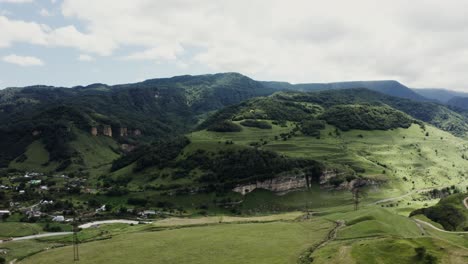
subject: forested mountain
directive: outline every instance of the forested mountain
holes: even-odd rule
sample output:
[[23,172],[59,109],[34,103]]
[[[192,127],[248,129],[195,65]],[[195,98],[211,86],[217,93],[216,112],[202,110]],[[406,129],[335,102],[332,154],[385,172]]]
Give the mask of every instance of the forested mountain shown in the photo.
[[364,88],[375,91],[392,96],[404,98],[413,100],[418,101],[428,101],[428,99],[421,95],[415,92],[409,88],[396,81],[390,80],[385,80],[381,81],[357,81],[345,82],[323,83],[314,83],[292,84],[285,82],[262,82],[265,86],[274,88],[278,89],[282,89],[304,91],[317,91],[339,89]]
[[[74,152],[66,147],[67,143],[73,139],[72,127],[90,133],[110,136],[123,143],[145,140],[149,141],[186,132],[198,121],[197,116],[252,97],[272,94],[275,90],[264,86],[248,77],[235,73],[192,76],[181,76],[170,78],[148,80],[138,83],[110,86],[103,84],[95,84],[70,88],[43,86],[33,86],[21,88],[8,88],[0,91],[0,162],[4,167],[10,161],[25,151],[26,147],[38,138],[49,138],[46,148],[50,151],[63,153]],[[70,155],[62,154],[59,159],[67,160]]]
[[468,97],[454,97],[448,101],[447,104],[451,106],[459,108],[464,110],[468,110]]
[[[266,113],[269,119],[279,120],[301,121],[311,113],[323,115],[323,120],[341,129],[385,129],[395,127],[407,127],[413,122],[423,121],[459,136],[465,135],[468,130],[467,117],[455,112],[440,104],[425,101],[423,97],[415,95],[411,90],[395,81],[353,82],[322,84],[308,84],[292,85],[288,83],[272,82],[259,82],[237,73],[224,73],[195,76],[189,75],[143,81],[139,83],[110,86],[103,84],[95,84],[70,88],[43,86],[35,86],[20,88],[8,88],[0,91],[0,159],[2,166],[8,166],[12,160],[20,161],[25,159],[22,155],[32,143],[39,140],[48,152],[49,162],[57,162],[59,168],[65,168],[74,163],[87,167],[84,156],[94,155],[85,153],[88,149],[78,150],[80,144],[74,143],[79,135],[96,136],[106,136],[118,144],[112,148],[113,155],[118,155],[139,145],[182,134],[189,131],[213,111],[225,108],[207,119],[200,127],[207,127],[210,122],[234,109],[241,107],[245,118],[261,118]],[[262,106],[264,113],[251,113],[248,107],[252,104]],[[223,123],[218,129],[233,129],[229,123]],[[259,125],[249,121],[244,124]],[[401,97],[413,98],[420,101],[406,99]],[[267,98],[251,99],[271,95]],[[103,145],[113,144],[106,141]],[[90,140],[79,137],[86,142]],[[383,93],[397,95],[390,96]]]
[[[468,131],[468,123],[466,117],[439,104],[430,102],[418,102],[410,100],[386,95],[366,89],[361,88],[355,89],[328,90],[316,92],[281,92],[264,99],[254,99],[243,103],[236,107],[227,108],[214,115],[201,126],[205,127],[210,123],[214,123],[213,119],[237,116],[231,111],[235,110],[243,113],[247,113],[248,118],[258,118],[265,114],[270,119],[300,120],[306,117],[308,113],[316,113],[322,111],[320,107],[327,109],[338,106],[345,105],[385,105],[397,110],[401,111],[414,118],[431,124],[439,128],[460,136],[466,135]],[[261,106],[262,112],[258,115],[254,112],[250,112],[251,104]],[[338,115],[337,113],[330,113],[325,116],[333,117]],[[341,121],[353,123],[353,119],[344,119]],[[362,114],[356,113],[356,116],[362,117]],[[341,108],[341,112],[346,113],[346,110]],[[346,109],[349,110],[357,110],[361,108]],[[368,106],[366,112],[371,111]],[[375,120],[370,123],[378,122]]]
[[468,97],[468,93],[454,91],[445,89],[429,88],[425,88],[423,89],[413,89],[415,92],[429,99],[443,103],[448,103],[452,98],[457,97]]

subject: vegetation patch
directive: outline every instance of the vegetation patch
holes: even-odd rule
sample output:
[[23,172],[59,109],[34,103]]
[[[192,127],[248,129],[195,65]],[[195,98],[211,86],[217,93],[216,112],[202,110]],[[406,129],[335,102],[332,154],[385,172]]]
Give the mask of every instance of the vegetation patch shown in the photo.
[[386,106],[377,106],[361,104],[362,105],[344,105],[334,106],[327,110],[322,117],[329,123],[345,131],[352,129],[371,130],[385,130],[397,128],[409,128],[414,121],[407,115],[401,112]]
[[222,120],[222,121],[215,123],[211,125],[207,128],[208,131],[219,132],[240,132],[242,129],[242,127],[237,124],[227,120]]
[[422,208],[411,212],[410,216],[421,214],[424,214],[428,218],[435,222],[440,224],[447,230],[453,231],[462,230],[468,230],[467,216],[468,216],[467,210],[463,204],[463,200],[467,194],[459,193],[447,197],[440,200],[438,204],[434,206],[426,208]]
[[239,123],[243,126],[248,127],[255,127],[261,129],[272,129],[272,125],[265,121],[261,121],[249,119],[246,120],[242,121]]

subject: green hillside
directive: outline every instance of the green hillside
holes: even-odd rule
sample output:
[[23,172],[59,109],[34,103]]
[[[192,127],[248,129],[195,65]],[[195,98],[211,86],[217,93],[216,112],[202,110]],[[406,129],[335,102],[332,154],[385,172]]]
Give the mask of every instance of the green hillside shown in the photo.
[[417,210],[411,213],[413,215],[423,214],[431,220],[441,225],[444,229],[454,231],[464,231],[468,230],[468,208],[466,208],[463,201],[468,196],[463,193],[458,193],[443,198],[434,206]]
[[[80,263],[140,263],[144,262],[169,263],[463,263],[468,260],[468,239],[466,233],[453,233],[435,228],[457,231],[466,229],[466,213],[462,201],[467,195],[468,149],[466,116],[439,104],[393,97],[366,89],[334,89],[315,92],[277,91],[278,87],[268,88],[242,75],[231,73],[150,80],[136,84],[109,86],[102,84],[71,88],[33,87],[0,91],[0,158],[4,168],[0,170],[2,206],[14,212],[0,223],[3,236],[14,237],[37,233],[70,230],[70,224],[53,225],[51,216],[60,215],[83,223],[107,219],[129,219],[150,222],[144,225],[107,224],[80,229]],[[61,235],[21,241],[5,241],[0,248],[7,261],[19,263],[71,263],[71,235]],[[28,215],[32,211],[40,211],[42,216]],[[26,231],[13,228],[28,226]],[[117,253],[114,248],[126,248]]]

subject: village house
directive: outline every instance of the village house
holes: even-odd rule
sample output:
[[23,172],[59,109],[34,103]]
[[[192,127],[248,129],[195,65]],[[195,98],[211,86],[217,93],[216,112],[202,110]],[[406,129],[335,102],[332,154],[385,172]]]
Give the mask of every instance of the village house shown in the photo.
[[140,216],[145,217],[153,216],[157,214],[156,213],[154,210],[145,210],[141,212],[140,211]]
[[56,216],[54,217],[53,217],[52,221],[57,222],[64,222],[65,220],[64,216]]
[[4,218],[6,216],[10,216],[11,214],[12,213],[8,210],[0,210],[0,218]]
[[101,207],[95,210],[96,213],[101,212],[105,212],[106,210],[106,205],[102,205]]

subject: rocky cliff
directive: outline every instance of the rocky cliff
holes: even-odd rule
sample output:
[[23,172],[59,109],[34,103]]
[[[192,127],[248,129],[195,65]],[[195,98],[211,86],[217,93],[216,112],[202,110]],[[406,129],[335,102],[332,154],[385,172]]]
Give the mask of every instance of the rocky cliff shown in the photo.
[[[113,133],[112,127],[109,125],[101,125],[97,127],[91,127],[90,133],[94,136],[102,135],[110,137],[116,136]],[[125,137],[132,136],[137,137],[142,135],[142,131],[139,129],[131,130],[126,127],[120,127],[118,130],[118,135],[121,137]]]
[[[254,183],[245,184],[236,186],[232,191],[245,195],[256,189],[263,189],[271,191],[281,195],[295,190],[309,188],[312,183],[305,173],[301,172],[296,174],[287,173],[279,175],[274,178],[262,181],[258,181]],[[344,173],[334,170],[326,170],[321,173],[319,184],[325,188],[335,189],[350,190],[358,183],[368,186],[380,184],[375,180],[361,178],[357,178],[350,181],[343,181],[340,185],[336,186],[331,185],[330,182],[333,178],[341,176]]]

